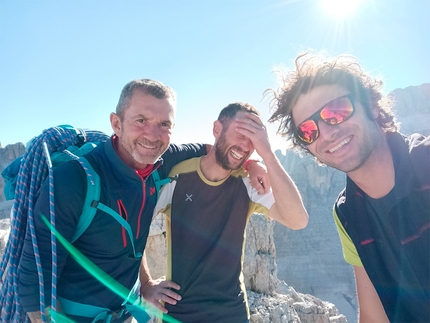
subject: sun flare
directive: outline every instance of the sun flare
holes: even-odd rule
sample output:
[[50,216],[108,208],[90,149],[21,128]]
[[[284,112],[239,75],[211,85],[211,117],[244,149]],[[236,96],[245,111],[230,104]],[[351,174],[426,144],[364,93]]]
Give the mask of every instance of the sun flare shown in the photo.
[[325,11],[330,14],[339,18],[341,18],[349,16],[353,14],[356,10],[358,6],[361,1],[359,0],[321,0],[322,5]]

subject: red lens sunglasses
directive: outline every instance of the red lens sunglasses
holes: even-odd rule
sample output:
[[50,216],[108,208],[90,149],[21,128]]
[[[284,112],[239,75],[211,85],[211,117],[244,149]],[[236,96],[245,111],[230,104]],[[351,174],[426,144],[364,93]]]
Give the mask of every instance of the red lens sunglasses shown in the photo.
[[318,121],[320,120],[329,125],[336,125],[345,121],[351,117],[354,111],[354,107],[352,103],[349,94],[335,99],[326,104],[307,119],[298,125],[294,132],[295,137],[304,145],[308,145],[314,142],[319,136],[319,132]]

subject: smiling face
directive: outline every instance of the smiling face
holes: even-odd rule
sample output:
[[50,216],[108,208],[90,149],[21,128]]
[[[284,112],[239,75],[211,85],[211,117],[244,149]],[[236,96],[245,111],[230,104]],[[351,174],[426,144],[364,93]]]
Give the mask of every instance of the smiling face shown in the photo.
[[[239,169],[254,151],[254,147],[250,139],[236,132],[235,129],[233,120],[226,122],[224,127],[218,119],[215,123],[214,134],[216,138],[215,147],[215,155],[217,163],[224,169],[229,170],[234,170]],[[239,117],[246,114],[247,112],[240,111],[235,115]]]
[[[347,173],[355,171],[359,169],[369,161],[376,152],[375,148],[379,145],[383,133],[380,127],[376,122],[369,119],[365,114],[364,108],[356,99],[353,103],[354,107],[354,115],[342,123],[335,125],[330,125],[318,120],[319,133],[319,137],[311,144],[307,146],[310,152],[321,162],[327,165]],[[300,96],[292,110],[293,119],[295,124],[298,125],[309,117],[330,101],[348,94],[348,91],[338,85],[325,85],[316,87],[307,93]],[[373,112],[374,117],[378,116],[375,108]]]
[[135,90],[131,98],[128,108],[124,112],[122,120],[118,114],[111,113],[111,124],[114,131],[118,138],[118,151],[122,159],[130,166],[136,169],[143,169],[149,164],[154,164],[166,150],[170,143],[170,139],[174,122],[174,109],[175,103],[170,99],[158,99],[139,90]]

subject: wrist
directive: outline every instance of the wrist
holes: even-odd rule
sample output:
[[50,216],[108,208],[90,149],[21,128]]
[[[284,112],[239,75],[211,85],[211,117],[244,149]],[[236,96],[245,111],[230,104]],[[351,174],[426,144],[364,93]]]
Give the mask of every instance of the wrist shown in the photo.
[[258,163],[259,161],[260,160],[252,159],[248,159],[243,165],[243,169],[246,171],[248,171],[248,166],[249,168],[250,163],[254,162]]

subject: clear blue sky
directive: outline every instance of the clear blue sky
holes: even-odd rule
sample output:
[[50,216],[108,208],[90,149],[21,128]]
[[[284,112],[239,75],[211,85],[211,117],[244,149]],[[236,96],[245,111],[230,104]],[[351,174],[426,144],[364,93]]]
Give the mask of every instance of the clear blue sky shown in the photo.
[[298,52],[308,49],[325,50],[330,54],[350,53],[358,57],[365,69],[385,78],[385,91],[430,82],[430,0],[361,0],[355,11],[348,16],[339,17],[331,14],[322,6],[322,0],[276,0],[266,1],[240,0],[217,0],[97,1],[93,0],[55,1],[14,1],[2,0],[0,4],[0,139],[2,146],[20,141],[25,142],[46,128],[65,123],[84,128],[91,128],[111,133],[109,115],[115,108],[122,87],[133,78],[151,78],[159,80],[175,89],[178,95],[178,107],[173,142],[212,142],[212,123],[222,108],[232,101],[247,101],[258,107],[266,121],[269,116],[268,102],[261,97],[265,89],[276,86],[276,77],[272,72],[273,66],[281,64],[291,67]]

